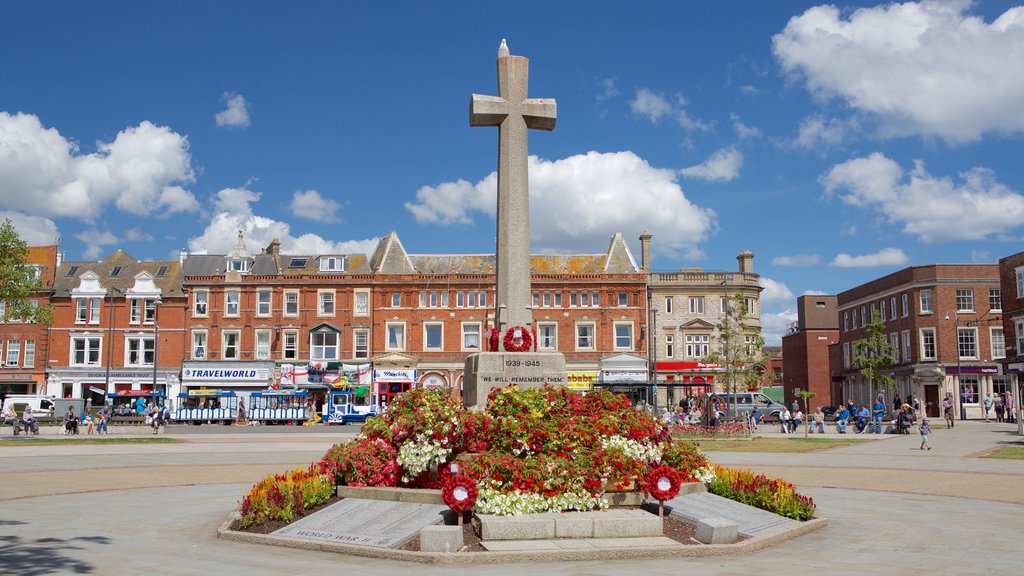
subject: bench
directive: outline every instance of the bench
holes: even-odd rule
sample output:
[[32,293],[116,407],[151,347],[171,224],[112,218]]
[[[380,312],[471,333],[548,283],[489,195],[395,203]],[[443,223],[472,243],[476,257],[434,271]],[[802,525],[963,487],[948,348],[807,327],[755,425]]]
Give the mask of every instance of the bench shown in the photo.
[[145,425],[145,415],[139,414],[133,415],[111,416],[109,420],[109,425]]

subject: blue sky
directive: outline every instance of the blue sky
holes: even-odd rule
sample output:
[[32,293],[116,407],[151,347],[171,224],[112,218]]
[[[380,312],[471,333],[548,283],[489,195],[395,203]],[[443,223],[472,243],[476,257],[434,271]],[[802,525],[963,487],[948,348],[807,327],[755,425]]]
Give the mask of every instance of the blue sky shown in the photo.
[[652,231],[656,271],[693,267],[735,270],[735,255],[748,248],[765,283],[763,317],[768,343],[775,343],[794,316],[796,295],[837,292],[909,265],[990,261],[1019,251],[1024,215],[1024,9],[1005,2],[839,3],[749,1],[721,3],[627,2],[394,3],[390,2],[6,2],[0,38],[0,210],[33,245],[60,240],[68,259],[98,259],[120,247],[138,258],[168,259],[181,250],[226,253],[241,228],[253,250],[280,236],[285,251],[315,253],[364,251],[393,229],[413,253],[492,253],[497,130],[468,126],[469,95],[496,93],[495,60],[500,41],[530,60],[530,96],[558,100],[557,128],[530,134],[533,252],[603,252],[615,231],[622,232],[639,258],[638,234]]

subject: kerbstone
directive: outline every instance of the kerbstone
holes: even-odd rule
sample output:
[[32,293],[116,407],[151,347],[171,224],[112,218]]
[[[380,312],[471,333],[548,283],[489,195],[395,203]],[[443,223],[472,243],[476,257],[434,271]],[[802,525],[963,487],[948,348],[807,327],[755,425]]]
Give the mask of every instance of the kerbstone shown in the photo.
[[592,538],[593,534],[593,517],[583,512],[566,512],[555,516],[555,538]]
[[654,537],[663,535],[663,520],[643,510],[609,510],[593,515],[593,538],[602,538]]
[[521,516],[506,516],[478,515],[481,526],[481,539],[486,541],[499,540],[518,540],[551,539],[555,537],[555,523],[553,514],[533,514]]
[[458,552],[464,545],[463,531],[462,526],[435,525],[424,527],[420,532],[420,552]]
[[738,530],[738,524],[725,518],[715,517],[703,518],[696,523],[696,533],[695,538],[699,541],[705,544],[731,544],[736,541]]

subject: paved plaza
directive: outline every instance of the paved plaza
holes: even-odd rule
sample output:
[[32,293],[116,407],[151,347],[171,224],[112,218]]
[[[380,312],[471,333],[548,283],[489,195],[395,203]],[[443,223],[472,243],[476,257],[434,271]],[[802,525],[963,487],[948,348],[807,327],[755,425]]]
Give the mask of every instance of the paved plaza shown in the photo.
[[[56,445],[0,448],[0,574],[290,574],[342,569],[371,574],[480,574],[481,567],[424,566],[217,540],[216,531],[250,485],[266,474],[305,465],[320,457],[332,443],[354,435],[358,428],[171,428],[167,435],[185,440],[178,444]],[[712,461],[770,473],[796,482],[802,492],[814,498],[829,527],[742,558],[604,561],[486,566],[486,574],[750,574],[754,573],[819,574],[853,571],[866,574],[978,574],[1019,565],[1019,535],[1024,529],[1024,461],[980,459],[977,455],[1004,445],[1024,445],[1012,425],[963,421],[955,430],[935,429],[930,452],[918,450],[919,436],[859,436],[857,445],[806,454],[758,453],[710,453]]]

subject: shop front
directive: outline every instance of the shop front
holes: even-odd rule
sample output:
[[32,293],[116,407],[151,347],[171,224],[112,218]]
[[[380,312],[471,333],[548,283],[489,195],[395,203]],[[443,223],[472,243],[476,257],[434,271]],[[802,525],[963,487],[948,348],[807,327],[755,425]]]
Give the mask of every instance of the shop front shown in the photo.
[[394,398],[401,394],[412,390],[417,380],[417,369],[374,369],[374,383],[377,388],[378,398],[382,409],[391,403]]
[[0,373],[0,399],[9,395],[21,394],[32,395],[45,390],[45,376],[41,374],[25,373]]
[[233,391],[249,406],[248,398],[251,393],[268,389],[275,385],[274,376],[275,363],[271,361],[187,361],[183,362],[181,385],[185,393],[196,389],[211,390]]
[[574,391],[585,392],[593,389],[598,382],[598,372],[594,371],[569,371],[567,374],[567,388]]
[[157,395],[167,398],[175,398],[181,390],[178,369],[157,368],[154,374],[153,367],[129,368],[121,367],[107,371],[95,367],[81,368],[70,367],[50,369],[46,384],[46,394],[66,398],[81,398],[92,401],[92,406],[100,406],[108,399],[110,394],[126,395],[132,393],[146,396]]
[[[656,365],[656,370],[659,390],[664,388],[665,392],[664,398],[670,405],[676,405],[681,401],[700,396],[707,393],[722,391],[716,385],[716,376],[723,373],[723,367],[717,363],[711,362],[675,362],[659,361]],[[719,382],[724,385],[725,381],[723,377]]]
[[[633,404],[637,404],[650,402],[655,399],[651,394],[648,366],[646,358],[629,354],[618,354],[603,358],[600,362],[599,368],[598,385],[606,389],[628,395]],[[664,406],[666,399],[665,394],[659,392],[657,405]]]

